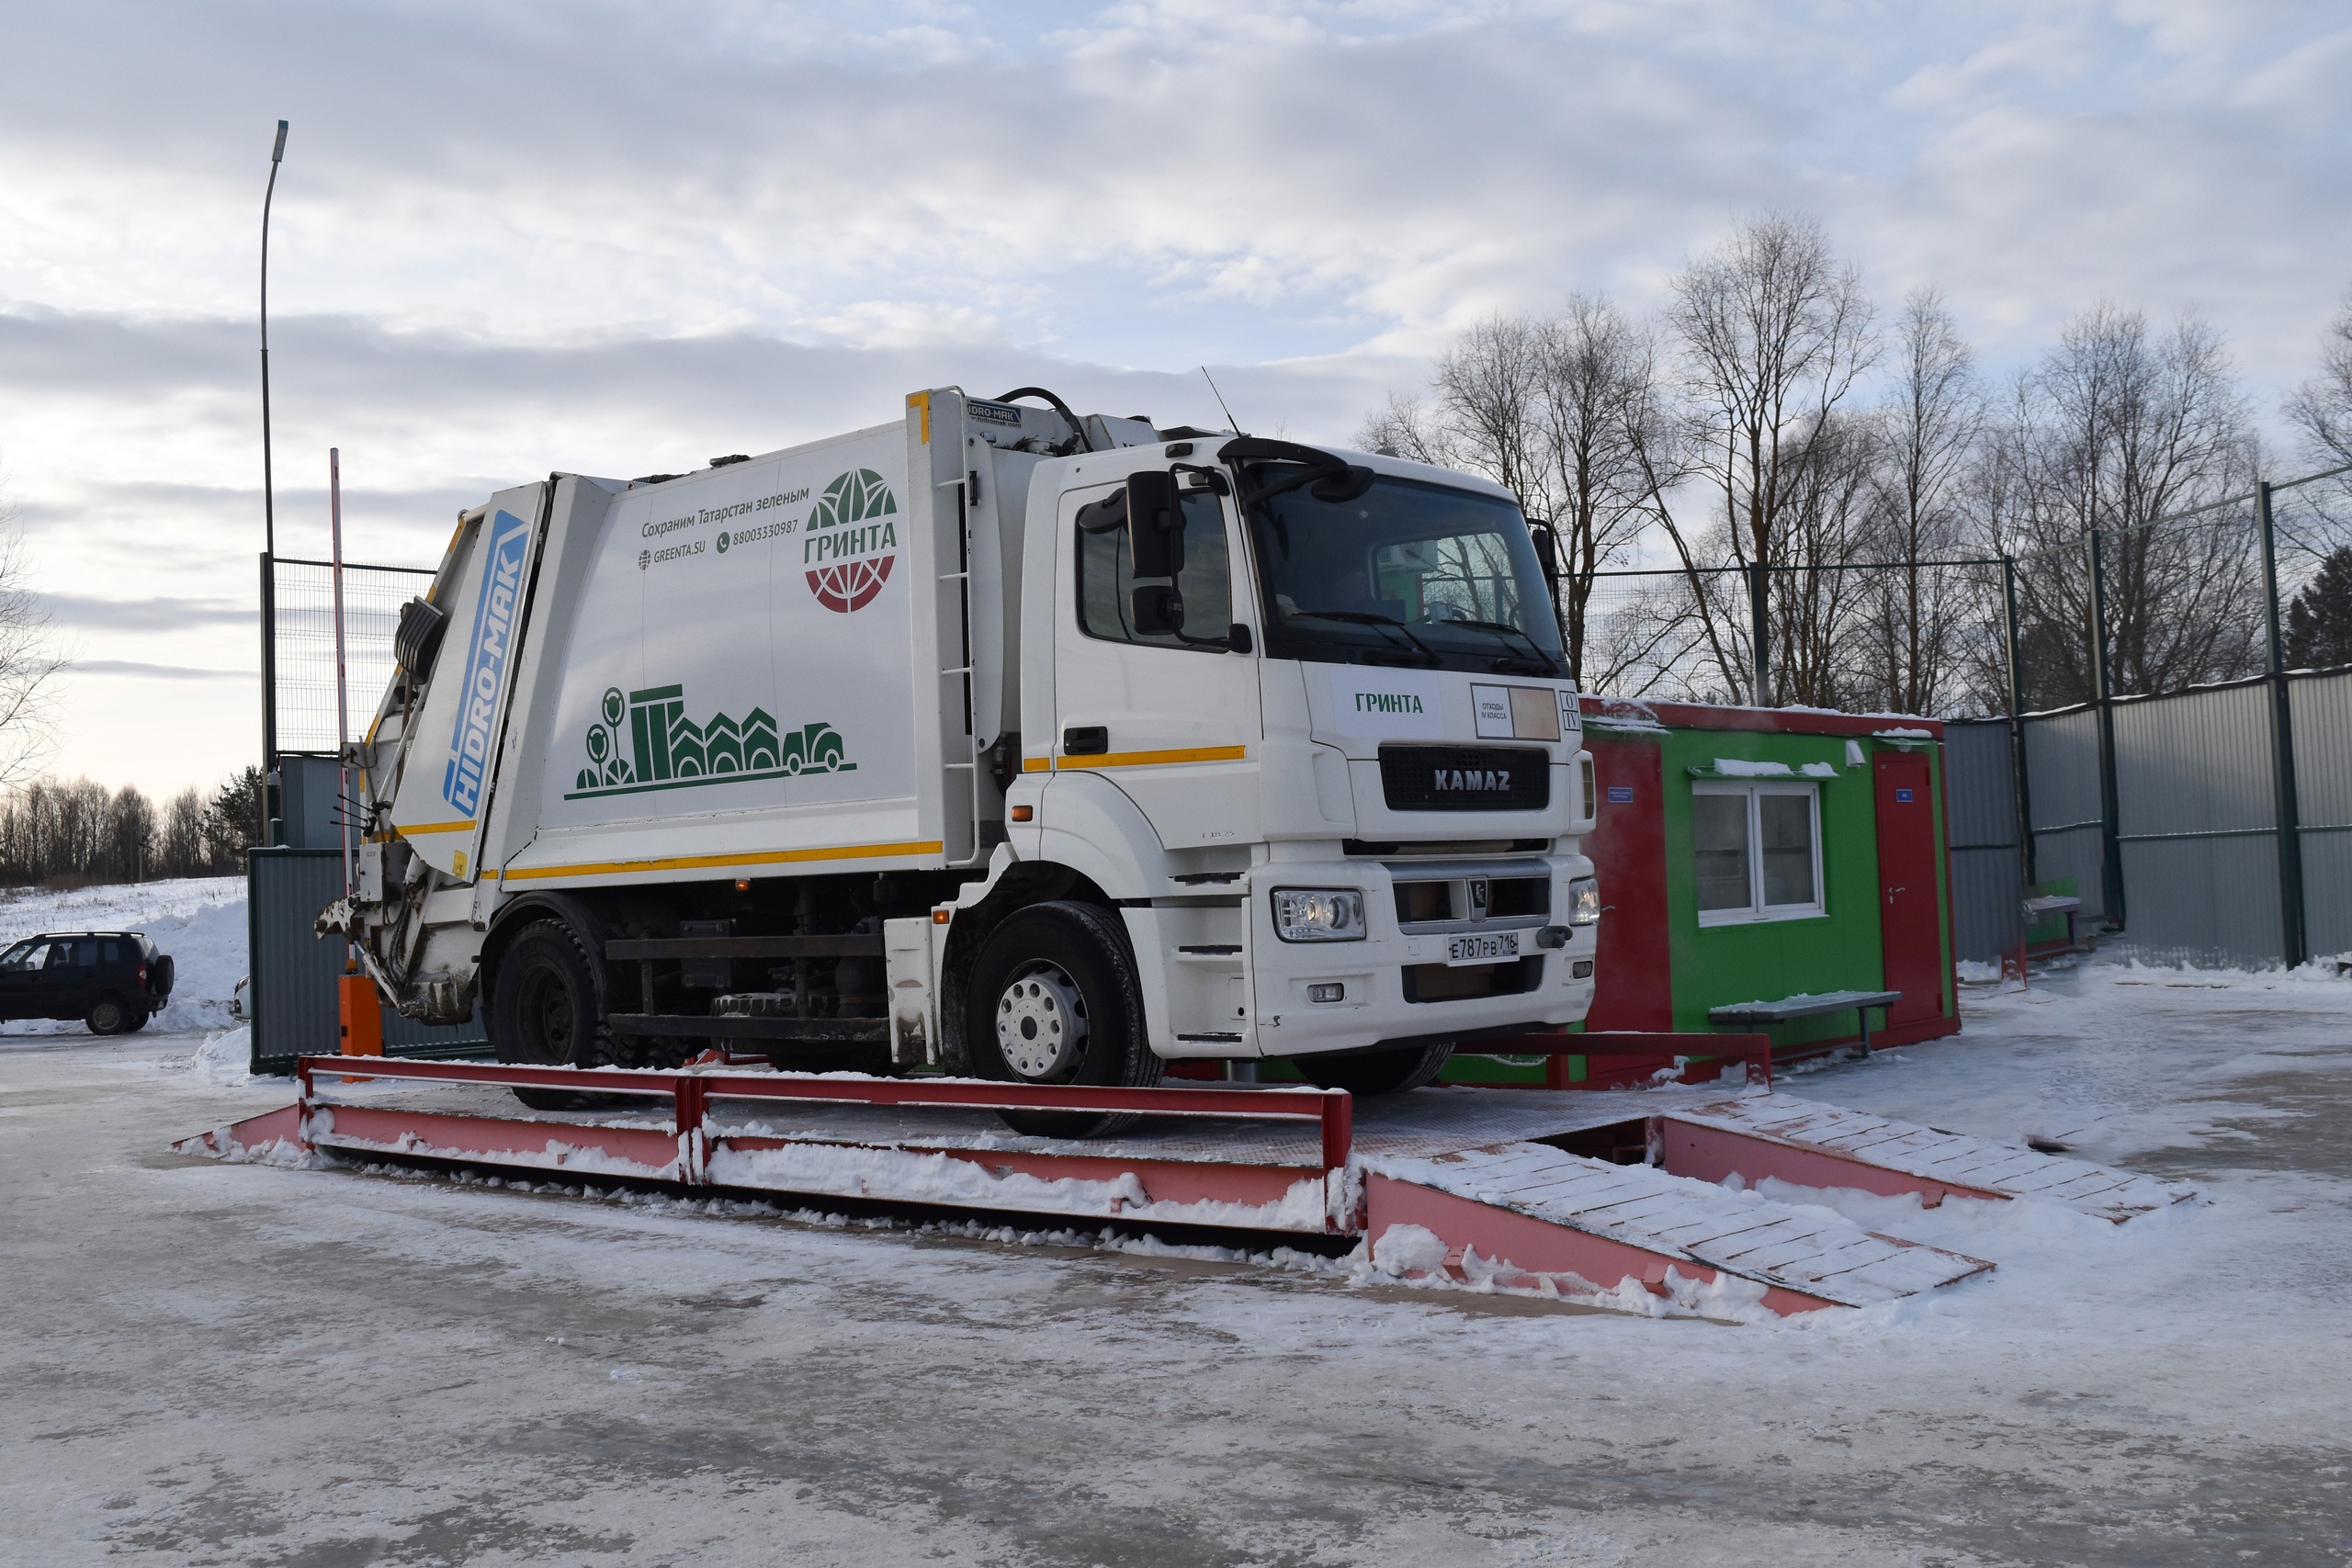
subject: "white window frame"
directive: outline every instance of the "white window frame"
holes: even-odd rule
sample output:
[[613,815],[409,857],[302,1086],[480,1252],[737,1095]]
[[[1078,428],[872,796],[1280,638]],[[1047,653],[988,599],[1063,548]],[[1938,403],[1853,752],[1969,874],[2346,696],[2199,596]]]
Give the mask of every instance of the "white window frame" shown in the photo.
[[[1748,906],[1697,911],[1698,923],[1704,928],[1774,921],[1826,918],[1819,786],[1815,784],[1775,781],[1744,782],[1702,780],[1692,783],[1693,795],[1745,797],[1750,902]],[[1813,900],[1804,904],[1761,905],[1764,886],[1759,797],[1766,795],[1803,795],[1809,803]]]

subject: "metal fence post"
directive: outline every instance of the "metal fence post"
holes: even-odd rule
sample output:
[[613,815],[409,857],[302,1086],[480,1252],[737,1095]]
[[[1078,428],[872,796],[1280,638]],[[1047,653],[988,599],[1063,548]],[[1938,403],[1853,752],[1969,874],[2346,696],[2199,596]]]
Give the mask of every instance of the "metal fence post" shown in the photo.
[[1749,593],[1754,670],[1754,705],[1759,707],[1772,706],[1770,675],[1769,636],[1769,569],[1760,558],[1750,570]]
[[2029,893],[2039,880],[2030,805],[2030,782],[2025,746],[2024,714],[2026,700],[2022,671],[2021,644],[2014,558],[2005,553],[1999,558],[2002,570],[2004,618],[2010,684],[2009,722],[2012,750],[2014,803],[2019,842],[2021,885]]
[[2100,529],[2094,527],[2087,533],[2090,583],[2090,637],[2099,749],[2102,852],[2102,915],[2111,929],[2121,929],[2125,923],[2125,901],[2120,844],[2120,793],[2118,785],[2112,689]]
[[2308,938],[2300,841],[2298,791],[2290,695],[2282,635],[2271,487],[2267,481],[2256,481],[2256,508],[2264,576],[2267,661],[2272,698],[2276,833],[2278,862],[2282,958],[2288,968],[2298,966],[2308,958]]
[[277,676],[274,553],[266,549],[259,556],[259,594],[261,646],[263,806],[262,836],[266,843],[277,843],[270,825],[283,816],[281,792],[275,781],[278,772],[277,720]]

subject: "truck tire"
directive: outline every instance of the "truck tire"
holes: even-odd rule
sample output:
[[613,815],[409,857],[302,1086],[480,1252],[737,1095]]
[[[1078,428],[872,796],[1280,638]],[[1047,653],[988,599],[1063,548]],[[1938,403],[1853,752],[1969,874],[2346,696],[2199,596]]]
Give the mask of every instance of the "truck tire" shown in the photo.
[[85,1019],[85,1025],[93,1035],[112,1035],[127,1032],[130,1025],[129,1021],[133,1010],[119,995],[110,992],[101,995],[91,1006]]
[[1345,1089],[1357,1096],[1383,1095],[1416,1089],[1433,1082],[1453,1052],[1453,1043],[1445,1043],[1328,1056],[1308,1055],[1290,1059],[1301,1075],[1318,1088]]
[[[1006,919],[989,933],[974,960],[967,1002],[967,1036],[978,1076],[1015,1083],[1151,1087],[1160,1080],[1162,1063],[1148,1048],[1140,988],[1125,931],[1114,912],[1080,903],[1056,901],[1029,906]],[[999,1115],[1013,1131],[1031,1135],[1069,1138],[1100,1137],[1132,1125],[1140,1118],[1133,1112],[1005,1111]]]
[[[619,1054],[603,1018],[593,958],[566,922],[552,919],[532,922],[509,942],[498,965],[486,1028],[498,1060],[503,1064],[596,1067],[616,1065]],[[586,1109],[626,1098],[552,1089],[517,1087],[512,1091],[522,1103],[534,1109],[554,1111]]]

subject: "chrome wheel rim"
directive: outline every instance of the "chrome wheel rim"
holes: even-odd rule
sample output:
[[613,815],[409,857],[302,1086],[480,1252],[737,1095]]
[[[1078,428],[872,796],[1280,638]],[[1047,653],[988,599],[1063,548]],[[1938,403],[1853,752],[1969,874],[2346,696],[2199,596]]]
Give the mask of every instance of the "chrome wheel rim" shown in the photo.
[[1079,1060],[1088,1031],[1084,999],[1077,986],[1060,966],[1042,962],[1024,967],[1004,987],[996,1011],[996,1032],[1001,1059],[1015,1077],[1026,1081],[1050,1081],[1063,1075]]

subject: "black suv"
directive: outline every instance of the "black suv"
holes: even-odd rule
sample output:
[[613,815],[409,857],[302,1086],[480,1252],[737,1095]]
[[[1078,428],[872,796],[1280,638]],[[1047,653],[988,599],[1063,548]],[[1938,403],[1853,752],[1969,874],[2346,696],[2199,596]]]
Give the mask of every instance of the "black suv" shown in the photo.
[[82,1019],[94,1034],[107,1035],[139,1030],[166,1004],[174,982],[174,964],[143,932],[50,933],[20,941],[0,954],[0,1020]]

